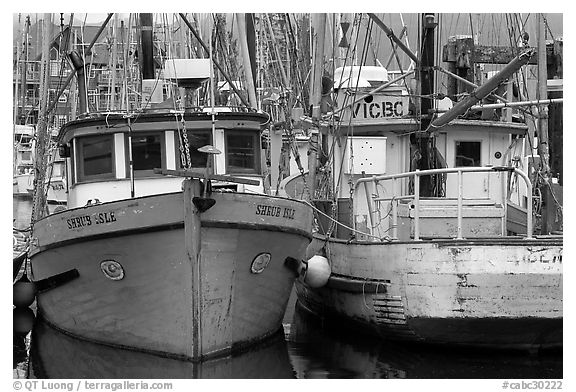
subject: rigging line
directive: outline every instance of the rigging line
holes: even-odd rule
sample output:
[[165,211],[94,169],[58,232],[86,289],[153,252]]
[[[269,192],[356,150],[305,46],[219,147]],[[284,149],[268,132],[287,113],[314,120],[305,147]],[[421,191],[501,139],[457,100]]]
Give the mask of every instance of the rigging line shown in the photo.
[[[85,14],[84,22],[81,28],[82,53],[82,58],[85,59],[86,57],[86,49],[84,37],[84,34],[86,23],[87,14]],[[91,49],[90,52],[91,56],[90,57],[90,62],[89,69],[91,70],[93,65],[95,49]],[[89,72],[84,72],[84,80],[85,86],[89,86],[88,81]],[[97,96],[95,101],[96,103],[96,110],[100,109],[99,108],[99,97]],[[88,89],[86,88],[84,93],[85,95],[86,102],[89,102],[88,97]],[[96,45],[96,42],[93,43]]]
[[[394,45],[391,38],[390,39],[391,47],[393,51],[394,56],[397,62],[398,67],[401,74],[402,75],[406,74],[405,73],[402,66],[400,59],[398,54],[396,45]],[[407,90],[409,90],[408,87],[406,80],[406,78],[403,78],[402,80]],[[385,94],[384,94],[382,95],[387,95]]]
[[[129,102],[128,79],[128,63],[127,59],[129,43],[127,46],[124,37],[124,31],[121,31],[121,48],[122,52],[123,74],[123,80],[124,100],[126,101],[120,104],[125,105],[126,113],[129,113],[130,107]],[[129,20],[130,22],[130,17]]]
[[[352,97],[354,97],[351,102],[355,102],[355,98],[357,93],[357,88],[354,89],[354,95],[346,94],[343,103],[343,107],[346,107],[348,100]],[[342,172],[344,161],[342,158],[340,165],[337,184],[336,184],[335,188],[338,188],[340,186],[342,178]],[[356,34],[356,38],[352,52],[352,57],[355,55],[359,37],[359,28],[357,28]],[[353,136],[353,128],[351,125],[352,118],[351,115],[348,121],[348,125],[347,136]],[[336,137],[332,145],[332,152],[328,154],[330,158],[335,152]],[[346,66],[346,61],[347,63],[349,57],[348,54],[350,50],[350,45],[347,49],[344,66]],[[343,120],[340,116],[336,130],[341,127]],[[346,138],[343,149],[345,152],[347,147],[348,142],[348,138]],[[354,21],[354,26],[360,25],[360,22],[355,23],[358,16],[356,14]],[[348,79],[351,78],[352,68],[350,65],[350,75]],[[360,14],[360,21],[362,18],[362,14]],[[361,65],[360,67],[359,73],[360,75]],[[353,156],[353,152],[351,152],[351,156]],[[352,61],[351,57],[349,61]]]
[[[455,19],[453,13],[450,18],[450,23],[448,32],[448,36],[456,35],[456,32],[452,32],[455,30],[456,30],[455,23]],[[458,19],[459,17],[460,13],[459,15],[458,13]],[[454,27],[454,30],[453,29]]]
[[57,86],[56,91],[59,91],[63,83],[64,77],[64,70],[66,62],[65,54],[70,44],[72,34],[73,12],[70,17],[70,20],[68,24],[68,33],[65,41],[63,43],[63,35],[61,32],[59,39],[60,43],[58,52],[60,60],[59,77]]
[[[294,77],[296,80],[296,86],[299,90],[303,90],[301,76],[301,71],[299,66],[298,55],[296,48],[295,41],[294,33],[290,16],[290,14],[286,13],[284,15],[288,29],[286,30],[288,38],[287,44],[289,44],[289,51],[291,55],[292,64],[294,69]],[[294,99],[293,107],[296,107],[297,101],[298,100]],[[296,98],[300,94],[294,94]]]
[[[347,48],[346,53],[344,60],[344,68],[348,60],[352,61],[351,57],[353,56],[356,51],[359,35],[357,31],[356,38],[352,51],[352,56],[347,56],[350,52],[350,44]],[[335,153],[335,144],[336,146],[338,136],[336,134],[333,140],[332,145],[328,154],[328,161],[332,160]],[[340,163],[340,168],[338,172],[338,176],[336,184],[334,186],[335,190],[339,188],[341,183],[342,177],[342,171],[344,162],[343,158]],[[339,129],[341,126],[343,120],[342,117],[339,117],[338,124],[335,129]],[[343,149],[343,151],[346,151],[348,140],[346,137]],[[353,25],[357,27],[357,19],[358,15],[356,15],[353,21]],[[344,100],[345,105],[351,95],[346,94]],[[334,100],[336,100],[338,96],[334,96]],[[352,68],[350,66],[350,73],[352,72]],[[348,128],[347,136],[350,129],[350,127]],[[349,126],[351,123],[351,118],[349,121]],[[360,19],[362,16],[360,14]],[[341,76],[344,74],[343,72]]]
[[374,238],[380,241],[384,241],[391,242],[392,240],[389,236],[384,237],[380,237],[367,233],[362,232],[344,224],[336,220],[322,211],[317,208],[312,204],[308,201],[304,200],[300,200],[304,203],[310,206],[313,210],[322,215],[326,217],[335,224],[347,229],[355,233]]
[[[328,161],[332,160],[335,153],[335,146],[337,139],[337,135],[335,135],[337,129],[339,129],[344,119],[340,115],[338,118],[338,123],[334,125],[335,116],[332,116],[331,119],[332,120],[333,132],[335,136],[333,140],[332,145],[328,153]],[[348,45],[344,58],[343,70],[345,68],[347,63],[349,59],[350,45]],[[350,98],[350,95],[346,94],[343,101],[343,106],[345,106]],[[337,94],[333,89],[332,94],[332,101],[337,102]],[[342,79],[344,72],[341,73],[339,82],[338,86],[342,85]],[[340,177],[338,181],[338,187],[340,182]],[[339,172],[341,177],[341,170],[340,172]]]
[[550,35],[555,42],[555,38],[551,29],[549,26],[547,19],[545,15],[546,14],[542,14],[542,17],[544,21],[546,27]]
[[[442,47],[441,43],[443,42],[442,28],[436,28],[436,37],[437,35],[436,42],[437,42],[436,47],[436,54],[434,64],[440,64],[440,60],[442,59]],[[433,76],[434,80],[434,84],[436,87],[437,91],[439,91],[439,86],[440,82],[438,73],[434,73]],[[443,26],[444,18],[443,14],[438,14],[438,26]],[[432,106],[437,106],[436,104]]]
[[531,14],[529,13],[528,13],[523,23],[522,24],[522,25],[523,31],[525,27]]
[[[272,67],[272,73],[273,77],[271,81],[275,82],[273,87],[279,86],[284,90],[288,87],[285,86],[284,79],[281,75],[282,75],[281,65],[280,62],[282,61],[280,57],[276,56],[277,52],[270,47],[274,45],[273,41],[276,39],[273,36],[274,32],[271,28],[271,23],[268,23],[268,31],[265,27],[264,31],[267,32],[266,37],[266,43],[270,58],[270,64]],[[269,20],[269,14],[264,14],[268,22]]]
[[[363,66],[368,52],[369,40],[370,34],[372,29],[373,23],[372,19],[369,19],[363,44],[357,78],[356,83],[354,87],[354,102],[356,99],[361,72]],[[353,219],[353,201],[354,185],[352,181],[352,175],[349,179],[350,192],[349,196],[350,200],[350,218]],[[349,162],[351,167],[351,171],[354,172],[354,158],[353,143],[349,143],[350,151]],[[350,127],[352,120],[352,116],[349,116],[349,125],[348,130],[353,132],[351,134],[353,138],[354,127]],[[357,35],[359,37],[359,30]],[[360,22],[358,26],[361,26]]]
[[[360,29],[356,29],[356,34],[357,32],[356,39],[352,51],[352,55],[349,56],[351,47],[352,46],[348,45],[345,55],[343,68],[347,67],[347,62],[352,61],[352,57],[356,55],[355,54],[358,42],[359,36],[358,31]],[[343,107],[345,107],[347,103],[351,96],[350,94],[346,94],[343,103]],[[329,152],[329,160],[334,153],[334,147],[336,142],[336,138],[335,138],[332,145],[332,151]],[[335,129],[339,129],[343,121],[342,117],[338,117],[338,123]],[[353,21],[353,25],[356,26],[358,25],[357,19],[359,15],[356,15]],[[338,86],[342,85],[342,78],[345,72],[343,72],[340,78]],[[337,99],[337,94],[333,92],[333,100],[336,101]],[[352,69],[350,65],[350,71],[348,79],[351,77]],[[349,127],[351,123],[351,119],[349,125]],[[360,14],[360,19],[362,16]]]
[[[223,60],[225,69],[228,74],[234,74],[234,78],[236,78],[236,71],[232,69],[231,60],[233,56],[228,49],[223,46],[225,41],[222,36],[223,33],[220,28],[220,26],[218,23],[218,28],[215,29],[216,39],[218,46],[220,50],[220,60]],[[213,14],[213,18],[216,22],[217,18],[217,14]],[[215,73],[216,79],[220,80],[219,74]],[[224,58],[222,58],[222,53],[225,53]],[[217,55],[218,57],[218,52]]]

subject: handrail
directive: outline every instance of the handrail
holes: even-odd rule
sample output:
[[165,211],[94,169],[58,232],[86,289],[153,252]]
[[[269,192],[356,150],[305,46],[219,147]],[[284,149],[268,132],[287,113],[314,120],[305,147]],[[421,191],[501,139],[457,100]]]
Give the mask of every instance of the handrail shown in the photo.
[[[462,178],[464,173],[473,173],[482,172],[493,173],[504,172],[515,173],[521,177],[526,184],[527,194],[530,195],[527,205],[527,239],[533,239],[533,222],[532,211],[533,209],[531,197],[532,193],[532,184],[527,174],[517,168],[501,166],[492,166],[488,167],[465,167],[418,170],[396,174],[382,175],[376,175],[369,177],[364,177],[357,180],[354,186],[354,193],[358,192],[358,184],[372,182],[376,183],[380,181],[393,180],[393,196],[390,201],[392,202],[392,238],[397,240],[397,211],[396,204],[397,200],[412,197],[414,198],[414,240],[420,240],[419,224],[420,204],[420,184],[419,177],[428,175],[457,173],[458,177],[458,201],[457,212],[458,228],[457,239],[463,239],[462,233],[463,209],[463,183]],[[414,185],[414,194],[395,197],[397,188],[396,179],[413,177]],[[369,212],[371,220],[373,211],[370,208]],[[375,200],[379,201],[388,200],[385,198]]]

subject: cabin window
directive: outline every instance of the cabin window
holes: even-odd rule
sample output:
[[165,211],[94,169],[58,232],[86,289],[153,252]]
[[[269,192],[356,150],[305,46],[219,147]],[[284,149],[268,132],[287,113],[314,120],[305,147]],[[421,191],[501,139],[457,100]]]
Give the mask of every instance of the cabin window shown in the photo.
[[225,137],[226,153],[226,169],[227,173],[260,173],[260,158],[259,154],[260,148],[260,140],[258,132],[231,131],[226,133]]
[[83,137],[77,139],[77,153],[78,173],[79,181],[85,181],[110,178],[115,178],[113,148],[113,135],[99,135]]
[[456,141],[455,167],[476,166],[481,166],[481,141]]
[[[207,145],[212,145],[212,136],[210,130],[187,130],[187,136],[192,169],[193,168],[205,168],[207,164],[208,154],[198,152],[197,149]],[[179,168],[182,169],[185,167],[186,152],[184,147],[185,143],[182,132],[177,132],[177,139],[176,137],[177,148],[176,153],[179,158],[177,159]]]
[[[132,134],[131,138],[132,146],[132,155],[133,167],[135,176],[149,176],[154,175],[153,169],[165,167],[163,160],[164,142],[163,133],[144,133],[142,134]],[[125,145],[128,146],[128,135],[125,135],[127,139]],[[128,151],[126,151],[126,157],[129,157]]]

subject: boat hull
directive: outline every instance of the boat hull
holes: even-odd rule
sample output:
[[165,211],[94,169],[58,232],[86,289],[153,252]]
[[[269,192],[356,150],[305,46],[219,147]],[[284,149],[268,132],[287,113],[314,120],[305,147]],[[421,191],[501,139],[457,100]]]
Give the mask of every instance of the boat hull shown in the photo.
[[[311,209],[304,204],[285,199],[243,194],[213,194],[216,205],[201,215],[201,249],[197,262],[191,258],[186,246],[188,231],[184,222],[184,200],[181,192],[101,204],[54,214],[38,222],[35,228],[35,245],[30,255],[33,279],[41,289],[37,299],[39,312],[47,322],[68,333],[95,342],[193,360],[198,360],[227,353],[273,334],[279,330],[295,276],[295,272],[283,264],[287,257],[302,258],[310,241],[309,228],[306,222],[311,222]],[[124,275],[121,280],[111,280],[101,269],[112,262],[122,267]],[[272,207],[292,210],[292,219],[258,215],[261,210],[271,211]],[[260,272],[253,272],[254,259],[263,252],[271,255],[269,262]],[[62,276],[71,276],[76,278],[57,280]],[[194,316],[193,308],[198,309],[198,316]]]
[[[528,349],[562,346],[563,315],[562,310],[562,239],[527,240],[509,239],[488,240],[399,242],[383,243],[328,241],[326,249],[333,273],[327,285],[319,289],[312,289],[299,282],[296,286],[299,302],[308,310],[318,315],[335,318],[387,339],[468,346]],[[309,249],[309,255],[318,252],[326,241],[316,237]]]

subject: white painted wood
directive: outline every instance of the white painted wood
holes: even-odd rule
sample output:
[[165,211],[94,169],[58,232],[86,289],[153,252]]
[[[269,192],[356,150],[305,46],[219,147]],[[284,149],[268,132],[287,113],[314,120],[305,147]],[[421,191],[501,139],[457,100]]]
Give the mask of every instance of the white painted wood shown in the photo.
[[176,161],[177,163],[175,136],[174,131],[167,131],[164,133],[165,141],[165,147],[166,169],[172,170],[176,170]]
[[125,151],[126,151],[125,142],[125,137],[123,133],[114,133],[114,153],[115,161],[114,161],[116,177],[118,179],[122,179],[127,178],[126,160],[126,156]]
[[214,174],[226,174],[226,153],[225,146],[224,129],[215,128],[214,133],[213,132],[214,147],[223,153],[214,155],[215,165],[215,169]]

